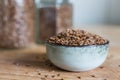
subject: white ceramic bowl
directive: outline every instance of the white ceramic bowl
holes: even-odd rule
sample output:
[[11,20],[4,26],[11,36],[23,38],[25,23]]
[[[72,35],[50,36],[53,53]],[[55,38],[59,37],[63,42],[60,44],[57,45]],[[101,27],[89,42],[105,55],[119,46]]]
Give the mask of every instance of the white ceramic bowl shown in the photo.
[[91,70],[101,65],[105,60],[106,59],[108,50],[109,42],[103,45],[97,45],[81,46],[77,47],[63,46],[57,45],[46,43],[47,55],[49,59],[53,64],[62,69],[70,71],[86,71]]

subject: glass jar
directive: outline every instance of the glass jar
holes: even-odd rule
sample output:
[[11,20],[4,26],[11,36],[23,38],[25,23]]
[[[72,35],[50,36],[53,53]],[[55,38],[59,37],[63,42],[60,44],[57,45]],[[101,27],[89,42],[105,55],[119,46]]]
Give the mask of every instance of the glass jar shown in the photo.
[[0,47],[5,48],[21,48],[26,47],[32,43],[34,42],[34,0],[0,0]]
[[72,20],[73,14],[73,7],[72,2],[71,4],[69,0],[63,0],[60,2],[58,1],[60,0],[58,0],[57,5],[57,14],[56,19],[57,17],[57,21],[56,28],[57,26],[56,31],[56,33],[59,33],[67,29],[72,27],[72,22],[73,18]]
[[43,42],[49,38],[49,37],[53,36],[62,31],[66,29],[71,27],[72,25],[72,6],[71,2],[70,4],[68,0],[64,0],[61,2],[58,1],[60,0],[40,0],[40,2],[39,2],[40,4],[36,4],[39,6],[37,6],[39,18],[38,21],[39,19],[39,25],[37,29],[39,29],[38,32],[37,41],[39,42]]
[[38,4],[37,9],[39,20],[38,18],[39,22],[38,20],[39,25],[38,28],[39,29],[37,35],[38,33],[37,38],[37,42],[43,42],[48,38],[51,36],[55,35],[56,31],[56,16],[55,18],[56,14],[56,6],[55,8],[56,4],[56,0],[40,0],[40,4]]

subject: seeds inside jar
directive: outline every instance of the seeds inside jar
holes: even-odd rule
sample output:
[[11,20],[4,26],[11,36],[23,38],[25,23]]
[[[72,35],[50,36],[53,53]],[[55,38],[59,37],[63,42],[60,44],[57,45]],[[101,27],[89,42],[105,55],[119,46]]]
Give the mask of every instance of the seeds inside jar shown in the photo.
[[21,0],[23,1],[19,0],[0,0],[0,48],[23,48],[28,46],[32,43],[34,42],[34,0]]
[[66,46],[77,46],[92,45],[100,45],[108,43],[109,41],[105,39],[98,35],[91,33],[88,32],[83,30],[79,30],[67,29],[67,30],[62,32],[55,36],[51,37],[46,41],[51,44],[56,44]]

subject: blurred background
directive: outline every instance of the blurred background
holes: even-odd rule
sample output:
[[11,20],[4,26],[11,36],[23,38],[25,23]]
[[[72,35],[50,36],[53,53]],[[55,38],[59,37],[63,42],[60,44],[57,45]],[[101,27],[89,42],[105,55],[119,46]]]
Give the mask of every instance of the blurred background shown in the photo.
[[[120,80],[120,36],[120,0],[0,0],[0,80],[52,80],[56,80],[60,78],[60,80],[64,80],[64,78],[68,80],[76,80],[76,79],[83,80]],[[69,72],[65,73],[57,68],[56,68],[51,64],[46,55],[46,51],[45,42],[49,37],[56,35],[62,31],[63,31],[69,28],[76,28],[88,31],[99,35],[110,41],[110,49],[108,57],[106,62],[101,67],[94,71],[90,71],[90,73],[79,73],[81,74],[75,73],[69,74]]]
[[77,28],[86,30],[100,35],[109,39],[113,45],[114,44],[119,45],[119,41],[120,41],[119,37],[115,36],[120,34],[120,0],[89,0],[91,1],[85,0],[76,0],[78,1],[72,0],[0,0],[0,47],[5,48],[22,48],[26,47],[32,43],[44,44],[44,43],[48,38],[57,34],[69,28]]
[[85,0],[77,0],[76,2],[73,0],[72,1],[74,4],[74,24],[75,26],[84,25],[120,25],[120,7],[119,3],[120,5],[120,0],[89,0],[91,1]]
[[[89,0],[91,1],[87,0],[76,0],[78,1],[72,0],[68,0],[71,5],[72,3],[72,28],[77,28],[86,30],[100,35],[110,40],[111,44],[114,45],[118,45],[116,46],[120,45],[119,40],[120,42],[120,38],[116,36],[119,35],[120,35],[120,27],[119,29],[120,25],[120,0]],[[36,4],[39,5],[40,1],[41,0],[36,0]],[[67,0],[56,0],[59,2],[65,1]],[[65,12],[68,10],[64,11]],[[68,13],[69,15],[69,12]]]
[[[73,11],[74,14],[73,19],[74,26],[77,26],[78,27],[82,25],[120,25],[120,7],[119,3],[120,5],[120,0],[89,0],[91,1],[85,0],[76,0],[78,1],[73,0],[69,0],[73,5],[74,10]],[[36,0],[36,4],[38,4],[40,0]],[[57,0],[60,1],[62,0]]]

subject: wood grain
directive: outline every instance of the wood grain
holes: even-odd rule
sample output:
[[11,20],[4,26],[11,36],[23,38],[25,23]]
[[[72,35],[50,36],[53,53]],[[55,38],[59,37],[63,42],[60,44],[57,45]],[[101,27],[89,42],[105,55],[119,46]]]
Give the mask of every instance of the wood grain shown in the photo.
[[86,72],[82,72],[78,73],[74,72],[68,72],[60,69],[51,64],[51,62],[47,59],[46,54],[45,46],[39,45],[34,44],[28,48],[24,49],[14,50],[0,50],[0,80],[120,80],[120,48],[119,41],[117,42],[118,37],[116,36],[115,38],[115,35],[120,35],[120,28],[115,30],[112,32],[110,32],[114,30],[110,29],[108,31],[107,28],[94,29],[90,29],[84,28],[92,32],[96,32],[100,30],[102,32],[103,36],[104,34],[112,40],[112,44],[110,47],[109,54],[107,58],[107,59],[103,65],[93,70]]

